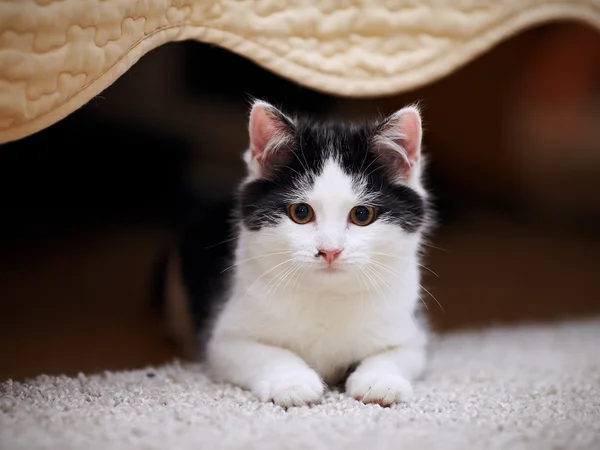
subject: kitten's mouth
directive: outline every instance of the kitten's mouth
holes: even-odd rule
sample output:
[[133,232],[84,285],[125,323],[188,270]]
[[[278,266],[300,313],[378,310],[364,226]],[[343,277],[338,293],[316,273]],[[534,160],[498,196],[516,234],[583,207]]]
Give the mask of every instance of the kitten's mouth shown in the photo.
[[330,274],[334,274],[343,272],[343,270],[338,267],[332,266],[333,265],[329,265],[325,267],[320,269],[320,271],[326,273]]

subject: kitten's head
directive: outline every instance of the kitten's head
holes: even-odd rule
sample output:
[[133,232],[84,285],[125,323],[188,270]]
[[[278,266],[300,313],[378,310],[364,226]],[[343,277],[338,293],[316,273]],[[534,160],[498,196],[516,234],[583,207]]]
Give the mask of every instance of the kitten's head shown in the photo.
[[260,101],[253,104],[249,123],[250,147],[244,156],[248,169],[248,177],[241,187],[239,210],[246,258],[256,258],[254,262],[267,268],[279,263],[281,269],[292,266],[302,268],[320,278],[340,281],[352,279],[383,261],[413,254],[427,218],[426,195],[421,183],[421,118],[417,107],[407,107],[380,121],[369,123],[317,123],[302,119],[291,119],[271,105]]

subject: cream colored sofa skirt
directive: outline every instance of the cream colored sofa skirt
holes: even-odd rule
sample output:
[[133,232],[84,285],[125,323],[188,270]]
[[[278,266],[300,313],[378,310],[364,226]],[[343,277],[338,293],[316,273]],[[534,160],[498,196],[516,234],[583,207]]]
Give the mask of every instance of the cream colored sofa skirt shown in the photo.
[[503,40],[531,26],[555,20],[578,20],[600,28],[600,0],[211,0],[0,0],[0,144],[22,138],[57,122],[83,105],[110,85],[149,51],[167,42],[193,40],[217,45],[243,56],[277,74],[307,87],[327,93],[347,97],[372,97],[400,93],[432,82],[456,70]]

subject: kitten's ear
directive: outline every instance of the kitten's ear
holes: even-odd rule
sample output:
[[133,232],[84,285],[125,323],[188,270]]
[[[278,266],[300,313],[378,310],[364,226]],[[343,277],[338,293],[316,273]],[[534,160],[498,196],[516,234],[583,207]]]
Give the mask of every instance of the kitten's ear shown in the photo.
[[252,175],[258,177],[269,177],[278,166],[287,164],[292,156],[291,151],[294,140],[294,122],[273,106],[263,101],[255,101],[251,110],[249,124],[250,147],[245,156],[246,162]]
[[372,150],[377,153],[382,160],[385,167],[389,168],[391,177],[395,180],[402,182],[409,182],[417,170],[421,155],[422,128],[420,111],[417,106],[409,106],[399,110],[381,122],[376,131],[372,144]]

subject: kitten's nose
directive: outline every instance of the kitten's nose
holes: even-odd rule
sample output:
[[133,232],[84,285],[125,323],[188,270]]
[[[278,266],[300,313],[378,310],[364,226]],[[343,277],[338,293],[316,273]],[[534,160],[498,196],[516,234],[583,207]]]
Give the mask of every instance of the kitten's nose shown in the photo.
[[327,262],[329,264],[333,263],[340,255],[342,253],[343,249],[324,249],[322,248],[318,250],[318,256],[322,256]]

